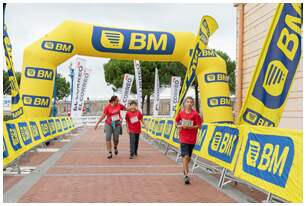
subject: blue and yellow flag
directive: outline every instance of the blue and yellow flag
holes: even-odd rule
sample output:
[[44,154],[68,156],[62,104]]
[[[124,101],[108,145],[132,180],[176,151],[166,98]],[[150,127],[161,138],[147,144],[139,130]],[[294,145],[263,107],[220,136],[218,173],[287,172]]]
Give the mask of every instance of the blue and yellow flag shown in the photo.
[[12,48],[9,37],[7,31],[6,25],[4,25],[3,36],[3,43],[5,52],[5,56],[8,74],[10,83],[11,91],[11,95],[12,99],[11,104],[11,111],[13,119],[17,119],[23,116],[23,103],[21,99],[19,87],[16,77],[12,57]]
[[287,3],[278,5],[273,21],[267,36],[247,93],[245,101],[239,115],[238,124],[247,124],[252,125],[277,127],[281,118],[286,102],[301,56],[301,38],[302,16],[302,4],[291,4]]
[[190,59],[188,68],[187,68],[185,77],[180,93],[178,103],[176,107],[175,117],[177,115],[186,95],[188,90],[190,86],[193,82],[195,78],[196,74],[196,70],[198,66],[198,60],[199,56],[203,50],[207,48],[208,42],[209,37],[218,29],[218,25],[217,23],[212,17],[208,16],[203,16],[201,20],[198,34],[197,34],[195,46],[192,52],[191,58]]

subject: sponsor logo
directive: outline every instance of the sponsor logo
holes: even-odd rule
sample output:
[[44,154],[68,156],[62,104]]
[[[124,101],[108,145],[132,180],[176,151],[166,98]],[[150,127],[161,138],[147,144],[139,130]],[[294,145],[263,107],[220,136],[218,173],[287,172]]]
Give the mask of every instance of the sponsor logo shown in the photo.
[[267,53],[263,55],[264,59],[263,63],[257,68],[260,72],[256,80],[252,93],[253,96],[260,101],[267,107],[271,109],[276,109],[281,107],[285,101],[298,66],[301,54],[301,7],[293,4],[284,4],[283,8],[272,36],[267,49]]
[[228,82],[228,78],[226,74],[225,73],[217,72],[215,73],[209,73],[204,75],[205,82],[209,83],[218,82]]
[[41,139],[38,127],[37,126],[36,122],[34,122],[30,121],[29,123],[31,132],[33,137],[34,137],[34,140],[36,141],[40,139]]
[[16,110],[12,112],[12,118],[15,119],[21,116],[22,114],[23,116],[23,108],[21,107]]
[[181,143],[179,141],[178,133],[178,129],[176,127],[174,130],[174,133],[172,137],[173,138],[173,142],[177,143]]
[[59,119],[56,119],[55,122],[57,132],[62,132],[62,128],[61,123]]
[[243,159],[243,171],[254,176],[273,184],[284,188],[286,185],[292,165],[294,154],[294,143],[289,137],[285,136],[267,135],[251,133],[251,131],[248,135],[247,140],[246,147]]
[[157,130],[156,134],[157,136],[161,136],[162,134],[163,129],[165,122],[165,120],[160,120],[157,125],[157,129],[156,132]]
[[136,54],[164,55],[171,54],[173,53],[175,45],[175,38],[172,34],[165,32],[143,31],[132,30],[122,29],[117,29],[105,27],[93,26],[92,45],[97,50],[103,52],[121,53]]
[[217,97],[214,97],[208,98],[208,106],[211,107],[226,106],[231,106],[231,99],[229,97],[225,96],[221,96]]
[[45,138],[46,137],[47,137],[51,135],[50,128],[49,128],[47,120],[42,120],[44,121],[40,121],[40,127],[42,132]]
[[225,162],[230,163],[232,162],[236,149],[238,142],[239,135],[239,131],[237,128],[233,128],[224,126],[216,126],[212,137],[209,143],[208,150],[209,155],[210,155]]
[[179,102],[179,94],[181,79],[180,77],[172,77],[172,81],[171,86],[172,90],[171,97],[172,97],[171,100],[171,111],[175,112],[177,103]]
[[28,126],[26,122],[19,122],[18,125],[20,133],[21,139],[22,139],[24,144],[27,145],[32,143],[32,140],[30,131]]
[[198,132],[197,139],[196,143],[194,147],[195,150],[200,151],[202,147],[204,140],[205,139],[208,128],[208,126],[206,125],[202,125],[200,130]]
[[27,95],[23,95],[23,102],[25,106],[39,107],[48,108],[50,103],[50,97],[42,96]]
[[40,79],[45,80],[53,80],[54,72],[53,70],[49,69],[42,68],[26,67],[25,70],[25,76],[28,78]]
[[5,140],[4,139],[4,135],[3,137],[3,158],[9,157],[8,156],[8,152]]
[[51,41],[43,41],[41,46],[43,49],[57,52],[68,53],[72,53],[72,52],[74,48],[73,44],[65,42]]
[[62,125],[64,130],[67,130],[68,128],[67,123],[65,119],[61,119]]
[[54,121],[55,120],[52,119],[48,120],[48,123],[51,134],[56,134],[56,130]]
[[[217,57],[217,56],[214,50],[207,49],[203,49],[199,54],[199,58],[208,57]],[[192,56],[193,49],[190,49],[189,52],[189,56]]]
[[165,124],[164,138],[169,139],[170,137],[173,126],[173,120],[168,120],[166,126]]
[[248,108],[247,108],[245,112],[243,114],[243,119],[246,123],[247,122],[252,125],[263,126],[274,127],[275,125],[274,123],[257,112],[254,111]]
[[18,133],[15,125],[10,123],[6,123],[6,126],[7,130],[11,145],[15,151],[18,151],[21,147],[19,136],[19,134]]

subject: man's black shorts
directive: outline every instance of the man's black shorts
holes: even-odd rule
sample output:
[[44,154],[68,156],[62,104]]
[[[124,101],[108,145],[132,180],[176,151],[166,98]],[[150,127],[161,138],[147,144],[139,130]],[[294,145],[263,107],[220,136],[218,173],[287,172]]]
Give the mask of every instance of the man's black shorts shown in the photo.
[[190,157],[192,156],[193,148],[194,148],[194,144],[180,143],[181,155],[183,157],[187,155]]

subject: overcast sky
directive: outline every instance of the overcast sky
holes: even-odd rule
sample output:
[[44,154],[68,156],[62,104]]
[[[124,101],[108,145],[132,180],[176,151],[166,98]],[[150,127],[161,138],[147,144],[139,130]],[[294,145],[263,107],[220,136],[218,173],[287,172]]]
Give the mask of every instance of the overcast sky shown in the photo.
[[[204,15],[210,15],[215,18],[219,25],[219,28],[214,35],[210,38],[209,47],[225,51],[231,58],[236,59],[236,11],[232,4],[104,4],[22,4],[7,4],[6,13],[6,22],[13,49],[13,58],[16,70],[21,71],[23,51],[25,47],[50,31],[65,20],[75,20],[98,25],[118,27],[132,29],[136,29],[166,31],[172,32],[177,31],[197,32],[200,19]],[[104,77],[103,65],[109,59],[101,58],[88,58],[87,64],[93,71],[88,86],[88,96],[91,98],[108,98],[112,92],[111,88],[107,86]],[[58,72],[68,78],[68,62],[58,67]],[[170,96],[170,89],[162,91],[162,96]]]

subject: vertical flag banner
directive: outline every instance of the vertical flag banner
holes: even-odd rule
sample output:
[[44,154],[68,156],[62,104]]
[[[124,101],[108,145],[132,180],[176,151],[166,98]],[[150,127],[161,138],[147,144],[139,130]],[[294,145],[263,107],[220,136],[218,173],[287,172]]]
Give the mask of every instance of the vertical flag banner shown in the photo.
[[141,112],[142,110],[142,79],[140,63],[138,60],[134,60],[135,77],[136,85],[137,94],[138,108]]
[[175,76],[174,75],[171,79],[171,95],[170,102],[171,100],[170,105],[170,116],[173,116],[176,110],[176,106],[178,102],[179,96],[180,87],[181,81],[181,77]]
[[132,85],[133,85],[134,75],[129,74],[125,74],[124,77],[124,79],[122,89],[121,102],[124,106],[128,106],[128,100],[130,93]]
[[17,119],[23,116],[24,112],[23,111],[23,103],[21,97],[18,83],[16,78],[12,55],[12,46],[7,32],[7,28],[5,24],[4,26],[3,35],[3,42],[5,54],[6,65],[7,67],[10,84],[11,90],[11,109],[12,117],[13,119]]
[[71,115],[72,117],[81,116],[81,111],[78,111],[78,105],[80,104],[79,99],[80,101],[81,89],[84,79],[83,77],[85,72],[86,64],[86,60],[82,58],[78,57],[75,59],[74,66],[75,64],[74,71],[74,78],[73,83],[74,81],[72,98],[71,107]]
[[81,87],[78,101],[77,110],[80,116],[82,114],[84,102],[86,97],[87,91],[87,87],[90,76],[90,74],[92,70],[93,69],[85,68],[84,73],[83,72],[82,78],[83,78],[81,82],[82,82],[82,83]]
[[154,95],[153,112],[153,116],[156,117],[158,116],[159,109],[160,103],[160,86],[159,79],[158,70],[159,69],[155,68],[155,78],[154,91]]
[[275,14],[258,61],[241,111],[239,117],[238,124],[247,124],[252,125],[277,127],[281,118],[292,83],[301,57],[301,37],[302,15],[302,4],[292,4],[286,3],[284,4],[279,4]]
[[176,111],[175,116],[179,111],[180,107],[182,104],[190,86],[193,82],[195,78],[196,74],[196,70],[198,66],[198,61],[200,53],[201,55],[202,50],[207,48],[208,44],[208,40],[211,35],[218,29],[218,25],[217,23],[212,17],[208,16],[203,16],[201,20],[199,29],[198,33],[196,37],[196,42],[193,50],[192,53],[186,73],[185,77],[180,94],[178,103],[176,109]]

